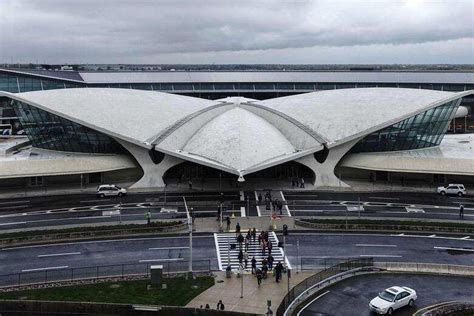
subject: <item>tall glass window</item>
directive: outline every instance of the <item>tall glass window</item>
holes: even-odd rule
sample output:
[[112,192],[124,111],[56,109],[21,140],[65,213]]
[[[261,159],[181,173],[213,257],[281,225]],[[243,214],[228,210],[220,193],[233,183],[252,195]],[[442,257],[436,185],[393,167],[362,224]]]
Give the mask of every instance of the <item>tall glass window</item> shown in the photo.
[[351,150],[352,153],[367,152],[376,152],[393,151],[417,149],[436,146],[440,144],[449,126],[450,122],[454,116],[460,100],[455,100],[447,103],[411,117],[393,125],[373,133],[367,136],[357,143]]
[[108,136],[97,132],[91,129],[58,116],[21,102],[14,100],[12,105],[29,139],[34,147],[59,151],[90,153],[119,153],[124,152],[123,148],[115,141]]

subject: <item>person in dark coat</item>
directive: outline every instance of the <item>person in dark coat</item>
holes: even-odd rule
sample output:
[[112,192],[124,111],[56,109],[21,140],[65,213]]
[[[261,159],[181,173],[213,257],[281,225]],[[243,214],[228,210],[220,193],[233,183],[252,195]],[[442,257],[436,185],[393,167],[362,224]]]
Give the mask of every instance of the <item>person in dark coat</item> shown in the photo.
[[278,263],[275,268],[275,276],[277,284],[281,279],[283,270],[283,266],[280,261],[279,263],[278,261]]
[[240,250],[238,256],[239,264],[242,265],[244,255],[243,254],[242,250]]
[[254,256],[253,257],[251,260],[251,262],[252,274],[256,273],[257,268],[256,264],[257,262]]
[[218,300],[220,301],[217,303],[217,310],[224,310],[225,308],[223,303],[222,300]]

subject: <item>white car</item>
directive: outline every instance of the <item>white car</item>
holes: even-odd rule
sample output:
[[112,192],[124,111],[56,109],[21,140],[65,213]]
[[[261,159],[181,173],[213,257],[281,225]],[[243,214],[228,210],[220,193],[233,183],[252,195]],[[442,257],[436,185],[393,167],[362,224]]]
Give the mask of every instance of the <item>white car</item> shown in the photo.
[[407,305],[411,307],[414,303],[417,297],[416,291],[407,287],[393,286],[383,291],[375,298],[370,301],[369,306],[370,310],[378,314],[392,315],[393,311]]
[[437,193],[442,195],[451,194],[460,196],[466,195],[466,190],[463,184],[448,184],[450,185],[438,187],[437,189]]
[[126,189],[120,187],[115,185],[99,185],[97,189],[97,195],[98,195],[102,198],[106,196],[121,196],[126,195],[127,192]]

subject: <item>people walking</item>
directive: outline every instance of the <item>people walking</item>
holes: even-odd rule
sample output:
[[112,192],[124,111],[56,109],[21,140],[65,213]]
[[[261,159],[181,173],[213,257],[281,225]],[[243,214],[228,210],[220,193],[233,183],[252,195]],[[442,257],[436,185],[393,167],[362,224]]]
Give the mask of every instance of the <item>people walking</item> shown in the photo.
[[241,229],[241,227],[239,223],[238,222],[236,225],[236,228],[235,231],[237,237],[240,233]]
[[256,229],[254,226],[251,233],[252,235],[252,239],[254,243],[256,240]]
[[260,205],[262,201],[263,197],[262,199],[262,196],[260,192],[258,195],[258,204]]
[[192,190],[193,186],[193,184],[191,178],[188,182],[189,189]]
[[147,221],[147,225],[150,225],[151,223],[151,213],[152,212],[148,211],[145,213],[145,217]]
[[268,242],[268,245],[267,245],[269,256],[271,255],[272,249],[273,247],[271,242]]
[[251,264],[252,274],[256,273],[257,268],[256,263],[257,262],[255,258],[255,256],[253,256],[251,260]]
[[464,217],[464,206],[461,204],[459,208],[459,217],[462,218]]
[[278,262],[275,268],[275,276],[277,284],[281,279],[283,270],[283,264],[282,266],[281,262]]
[[239,245],[239,250],[242,250],[242,245],[244,241],[244,239],[243,235],[239,233],[239,235],[237,237],[237,241]]
[[239,264],[242,265],[243,260],[244,256],[242,250],[240,250],[238,256]]
[[244,265],[245,269],[247,269],[248,263],[248,253],[246,250],[243,255],[244,257]]
[[258,285],[259,286],[261,285],[262,277],[263,279],[262,270],[258,269],[256,270],[256,274]]
[[222,300],[219,300],[218,304],[217,302],[217,310],[224,310],[225,308],[224,304],[223,304]]
[[268,268],[271,270],[273,270],[274,257],[270,254],[269,255],[267,259],[268,264]]
[[300,181],[300,188],[305,188],[304,183],[304,178],[301,178]]
[[244,242],[245,247],[245,251],[248,251],[250,242],[250,236],[248,233],[247,235]]
[[228,233],[230,231],[231,221],[231,220],[229,216],[226,217],[226,223],[227,225],[226,229]]

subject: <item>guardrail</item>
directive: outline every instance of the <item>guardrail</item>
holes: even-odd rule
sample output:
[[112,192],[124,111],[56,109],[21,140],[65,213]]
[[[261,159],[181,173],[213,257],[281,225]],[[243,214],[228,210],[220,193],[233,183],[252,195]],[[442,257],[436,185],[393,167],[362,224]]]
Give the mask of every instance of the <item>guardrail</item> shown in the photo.
[[388,271],[401,272],[430,273],[441,274],[458,275],[469,276],[474,276],[474,266],[458,265],[446,264],[424,263],[397,262],[396,262],[378,262],[374,263],[375,267]]
[[322,281],[343,272],[358,268],[369,267],[373,266],[373,258],[364,258],[358,259],[348,260],[341,262],[323,270],[307,278],[292,288],[283,299],[278,308],[276,314],[278,316],[283,316],[294,300],[300,296],[304,292],[313,287]]
[[[123,278],[130,276],[142,275],[148,277],[150,274],[150,265],[157,264],[163,265],[163,274],[167,275],[181,273],[188,273],[188,267],[189,263],[187,260],[173,261],[167,261],[163,260],[158,262],[128,263],[112,265],[92,266],[72,268],[66,267],[59,267],[52,269],[41,269],[24,270],[18,273],[0,275],[0,288],[7,288],[61,282],[84,280],[91,280],[111,278]],[[193,272],[210,272],[218,269],[218,267],[212,265],[212,260],[208,259],[202,260],[193,260]]]

